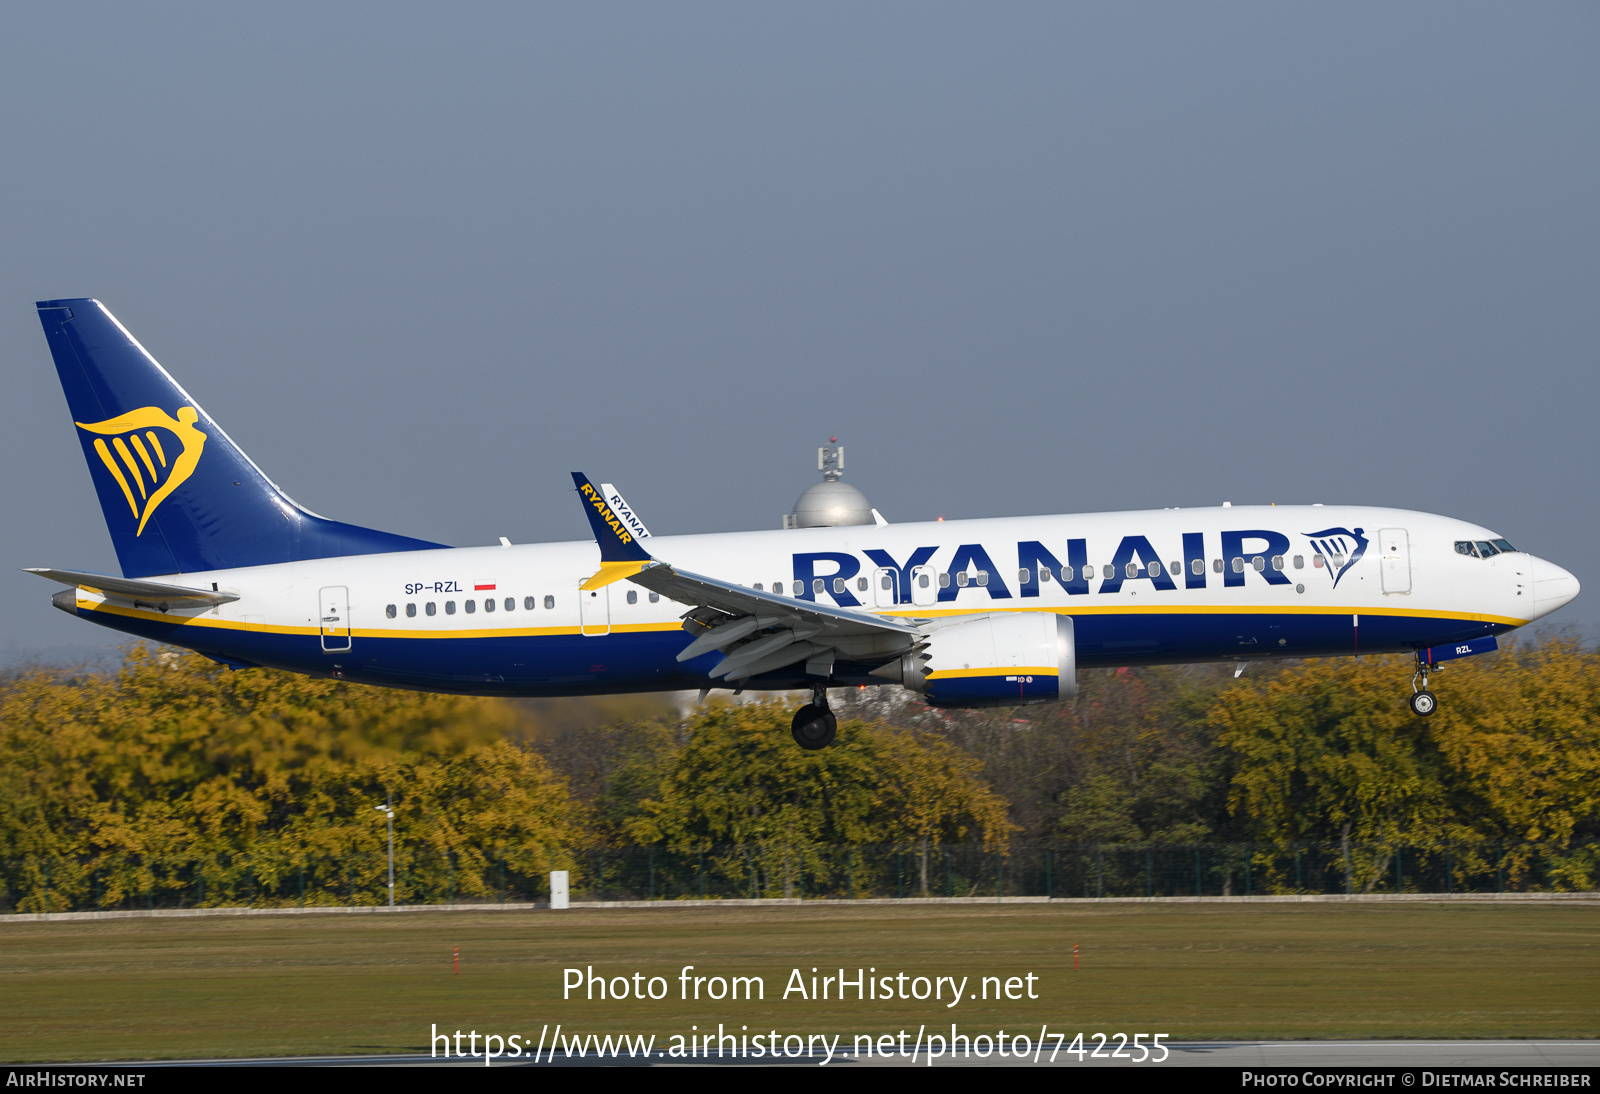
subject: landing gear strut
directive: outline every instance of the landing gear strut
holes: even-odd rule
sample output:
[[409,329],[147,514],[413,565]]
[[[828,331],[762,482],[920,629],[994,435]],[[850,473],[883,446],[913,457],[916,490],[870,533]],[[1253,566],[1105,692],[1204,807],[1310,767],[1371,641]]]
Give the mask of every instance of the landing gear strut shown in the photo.
[[832,744],[836,737],[837,727],[836,718],[828,707],[825,687],[817,686],[811,703],[797,711],[792,722],[791,732],[796,742],[805,750],[819,750]]
[[1431,715],[1437,709],[1437,698],[1428,690],[1429,676],[1429,665],[1420,663],[1418,669],[1413,678],[1413,694],[1408,702],[1414,714],[1425,717]]

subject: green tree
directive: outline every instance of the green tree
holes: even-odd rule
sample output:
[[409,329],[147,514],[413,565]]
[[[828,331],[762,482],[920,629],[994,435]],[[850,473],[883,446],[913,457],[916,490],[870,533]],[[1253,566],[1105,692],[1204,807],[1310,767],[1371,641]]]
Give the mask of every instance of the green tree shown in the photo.
[[953,842],[978,837],[991,844],[1003,843],[1012,831],[1003,801],[976,776],[976,762],[946,742],[922,733],[843,720],[834,746],[813,752],[796,748],[789,730],[790,711],[778,705],[765,703],[711,707],[688,724],[688,740],[628,831],[637,840],[687,850],[727,843],[844,844],[928,839]]

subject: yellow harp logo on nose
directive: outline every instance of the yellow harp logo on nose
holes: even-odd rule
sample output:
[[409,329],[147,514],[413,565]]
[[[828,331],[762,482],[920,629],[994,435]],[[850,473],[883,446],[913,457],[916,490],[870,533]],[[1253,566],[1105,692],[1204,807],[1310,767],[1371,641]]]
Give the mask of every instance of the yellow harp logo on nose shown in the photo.
[[[199,413],[191,406],[179,407],[174,418],[158,407],[144,407],[98,423],[74,423],[81,429],[98,435],[92,443],[95,451],[121,489],[138,524],[136,536],[141,534],[153,511],[191,475],[200,458],[207,435],[194,426]],[[172,438],[164,444],[162,432]]]

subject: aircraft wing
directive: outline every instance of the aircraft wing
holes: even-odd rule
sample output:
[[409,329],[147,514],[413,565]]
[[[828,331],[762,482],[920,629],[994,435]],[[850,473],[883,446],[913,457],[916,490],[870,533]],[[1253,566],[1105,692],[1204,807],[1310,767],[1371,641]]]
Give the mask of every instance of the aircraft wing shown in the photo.
[[85,589],[106,597],[166,610],[167,606],[186,607],[210,607],[239,600],[238,595],[171,585],[145,580],[113,577],[106,575],[46,568],[25,568],[29,572],[66,585]]
[[681,662],[718,650],[726,655],[708,674],[734,683],[804,661],[819,668],[817,675],[828,675],[836,656],[871,663],[890,660],[911,648],[921,638],[916,626],[901,619],[759,591],[713,577],[684,571],[650,556],[606,503],[606,497],[576,471],[573,476],[601,550],[601,569],[581,587],[588,590],[625,579],[693,609],[685,617],[684,629],[694,638],[676,658]]

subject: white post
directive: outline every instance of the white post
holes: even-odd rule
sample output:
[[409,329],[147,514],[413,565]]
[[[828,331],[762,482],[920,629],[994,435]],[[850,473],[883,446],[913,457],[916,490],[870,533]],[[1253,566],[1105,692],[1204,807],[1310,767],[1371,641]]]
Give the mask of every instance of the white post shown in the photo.
[[386,794],[386,813],[388,832],[388,902],[390,908],[394,908],[394,864],[392,791]]
[[569,872],[564,870],[550,872],[550,885],[551,895],[550,906],[552,910],[564,910],[569,908]]
[[375,811],[384,812],[386,816],[388,835],[388,905],[391,910],[394,906],[394,869],[392,792],[386,792],[386,804],[374,806]]

